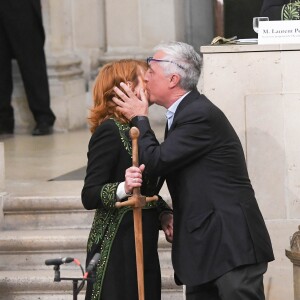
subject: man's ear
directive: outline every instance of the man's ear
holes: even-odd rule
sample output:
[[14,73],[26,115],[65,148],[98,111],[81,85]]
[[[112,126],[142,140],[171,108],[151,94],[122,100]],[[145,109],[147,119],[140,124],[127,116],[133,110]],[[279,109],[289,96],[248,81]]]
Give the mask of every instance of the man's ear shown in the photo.
[[181,78],[180,75],[179,75],[175,73],[173,74],[169,77],[169,84],[170,88],[176,87],[179,83]]

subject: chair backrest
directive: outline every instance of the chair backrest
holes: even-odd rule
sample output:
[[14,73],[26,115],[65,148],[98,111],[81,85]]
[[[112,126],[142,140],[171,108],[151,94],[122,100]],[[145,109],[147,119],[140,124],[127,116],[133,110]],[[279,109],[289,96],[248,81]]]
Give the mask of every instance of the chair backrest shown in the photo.
[[237,36],[237,38],[250,38],[257,37],[257,34],[253,30],[252,25],[252,21],[253,17],[259,16],[262,5],[263,0],[214,0],[215,22],[215,35],[219,35],[228,38],[233,36]]

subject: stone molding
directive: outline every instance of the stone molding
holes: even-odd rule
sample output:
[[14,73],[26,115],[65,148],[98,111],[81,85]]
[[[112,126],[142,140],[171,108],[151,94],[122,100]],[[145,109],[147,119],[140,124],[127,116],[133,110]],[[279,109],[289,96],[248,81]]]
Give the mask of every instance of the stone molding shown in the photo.
[[79,57],[75,56],[68,56],[65,55],[61,56],[51,56],[47,57],[47,63],[48,75],[49,81],[53,80],[62,79],[79,78],[83,76],[83,71],[80,66],[81,66],[81,60]]

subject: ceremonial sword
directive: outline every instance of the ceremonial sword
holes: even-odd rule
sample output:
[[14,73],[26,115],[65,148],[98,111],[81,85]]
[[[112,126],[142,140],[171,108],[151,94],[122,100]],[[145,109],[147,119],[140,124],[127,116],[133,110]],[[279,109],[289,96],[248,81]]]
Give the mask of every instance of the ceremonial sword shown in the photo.
[[[139,300],[144,300],[144,270],[143,247],[143,243],[142,220],[142,209],[146,204],[146,202],[154,201],[158,201],[158,196],[148,197],[141,195],[139,187],[133,188],[132,196],[130,196],[127,201],[115,203],[117,208],[128,206],[132,206],[133,208],[134,227],[135,243],[136,260],[137,274],[138,288]],[[139,167],[138,152],[138,144],[139,130],[135,127],[130,128],[130,135],[132,142],[132,162],[133,166]]]

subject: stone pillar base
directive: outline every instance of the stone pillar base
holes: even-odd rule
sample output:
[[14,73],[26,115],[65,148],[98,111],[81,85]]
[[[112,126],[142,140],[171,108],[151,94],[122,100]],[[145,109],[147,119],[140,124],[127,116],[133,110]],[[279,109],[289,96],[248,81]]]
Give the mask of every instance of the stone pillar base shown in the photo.
[[[296,231],[298,232],[295,232],[291,240],[290,245],[290,249],[286,249],[286,255],[290,260],[293,264],[293,273],[294,293],[294,300],[300,300],[300,231]],[[300,225],[299,228],[300,230]]]
[[[87,115],[86,92],[86,87],[82,69],[80,68],[81,60],[74,56],[51,56],[47,58],[48,73],[51,102],[51,108],[56,116],[56,121],[54,125],[54,131],[61,131],[61,132],[85,127],[87,123],[86,121]],[[26,133],[31,131],[35,124],[33,117],[29,109],[23,85],[16,63],[14,66],[14,90],[12,98],[12,104],[14,108],[15,120],[15,132],[20,133]]]

